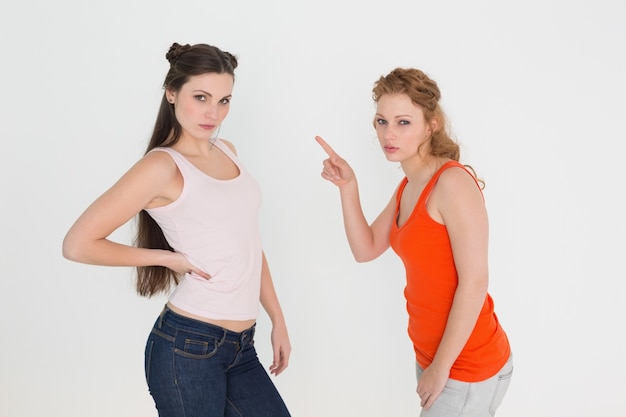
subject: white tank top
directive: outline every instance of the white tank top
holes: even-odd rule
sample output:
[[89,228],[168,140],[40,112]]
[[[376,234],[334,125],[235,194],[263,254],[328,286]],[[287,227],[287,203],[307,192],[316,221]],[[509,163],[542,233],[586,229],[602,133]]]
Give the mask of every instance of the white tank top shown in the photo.
[[194,274],[186,274],[170,296],[169,301],[172,305],[190,313],[210,319],[225,320],[248,320],[257,318],[259,310],[262,257],[262,248],[258,220],[261,198],[260,188],[257,183],[241,164],[235,154],[222,141],[218,140],[214,144],[239,167],[240,175],[230,180],[221,180],[209,176],[196,167],[180,153],[171,148],[154,148],[151,152],[160,151],[167,152],[174,160],[184,179],[183,191],[178,199],[167,205],[146,210],[161,228],[170,246],[183,255],[194,265],[212,276],[208,280]]

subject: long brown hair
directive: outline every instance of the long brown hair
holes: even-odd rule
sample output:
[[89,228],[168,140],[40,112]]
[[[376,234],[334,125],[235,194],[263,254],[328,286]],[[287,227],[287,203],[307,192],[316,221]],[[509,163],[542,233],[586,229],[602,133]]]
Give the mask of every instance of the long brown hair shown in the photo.
[[[406,94],[414,104],[422,108],[425,120],[428,124],[435,120],[433,132],[429,139],[429,154],[436,157],[448,158],[456,161],[460,161],[460,146],[450,137],[446,115],[439,103],[441,92],[436,82],[419,69],[411,68],[396,68],[385,76],[381,76],[374,84],[373,93],[373,99],[376,104],[382,96],[388,94]],[[476,178],[483,189],[484,180]],[[475,176],[474,169],[468,165],[464,165],[470,169]],[[377,121],[374,120],[374,128]]]
[[[151,138],[146,150],[146,154],[151,150],[157,147],[171,147],[180,139],[182,132],[181,126],[176,119],[173,105],[167,101],[165,90],[172,92],[178,92],[190,77],[207,73],[229,74],[234,77],[234,71],[238,64],[236,57],[229,53],[207,44],[185,45],[173,43],[166,54],[166,59],[170,62],[170,67],[163,84],[164,91]],[[172,285],[178,284],[180,276],[174,271],[162,266],[144,266],[137,268],[137,278],[136,289],[140,296],[150,297],[160,293],[167,293]],[[137,216],[137,232],[134,242],[137,247],[175,251],[168,243],[160,227],[144,209]]]

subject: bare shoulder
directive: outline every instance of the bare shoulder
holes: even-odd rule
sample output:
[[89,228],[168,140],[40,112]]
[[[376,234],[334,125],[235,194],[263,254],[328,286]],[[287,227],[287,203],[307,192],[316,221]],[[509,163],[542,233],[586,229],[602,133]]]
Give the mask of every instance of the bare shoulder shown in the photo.
[[176,164],[170,155],[165,152],[150,152],[134,164],[118,181],[113,188],[118,188],[122,187],[131,190],[135,193],[145,192],[149,194],[156,195],[162,190],[165,184],[171,183],[178,176],[178,169]]
[[113,189],[129,197],[124,198],[137,200],[137,206],[141,206],[142,208],[153,207],[166,204],[174,200],[180,193],[182,187],[181,178],[182,178],[175,161],[167,152],[155,151],[147,154],[133,165],[119,181],[114,185]]
[[223,139],[218,139],[222,142],[235,154],[237,154],[236,149],[233,143],[227,140]]
[[447,169],[442,172],[436,186],[433,191],[432,198],[435,201],[439,211],[443,214],[449,210],[454,208],[463,210],[467,210],[471,207],[480,207],[484,206],[484,201],[482,193],[472,174],[462,167],[455,166]]
[[446,169],[442,172],[438,181],[438,185],[443,191],[458,192],[462,190],[475,191],[479,192],[480,190],[475,178],[469,171],[461,167],[456,166]]
[[456,166],[444,170],[441,174],[428,203],[429,211],[434,219],[444,224],[450,228],[463,222],[466,222],[478,224],[477,219],[481,218],[485,212],[485,205],[482,193],[472,174],[461,167]]
[[161,178],[176,174],[177,170],[177,166],[172,157],[167,152],[155,151],[147,154],[134,165],[133,169],[155,175]]

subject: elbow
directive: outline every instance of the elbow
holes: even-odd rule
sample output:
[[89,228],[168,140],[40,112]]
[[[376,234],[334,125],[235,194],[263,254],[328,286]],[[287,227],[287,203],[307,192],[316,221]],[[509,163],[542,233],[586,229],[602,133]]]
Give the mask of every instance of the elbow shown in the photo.
[[458,288],[459,290],[468,294],[471,294],[478,299],[484,299],[488,292],[488,277],[489,276],[485,275],[480,277],[475,277],[472,279],[460,279]]
[[353,257],[357,263],[364,263],[372,261],[379,257],[382,253],[382,251],[379,251],[374,248],[370,249],[362,249],[360,250],[352,250]]
[[66,259],[71,261],[80,262],[81,256],[81,245],[77,243],[70,239],[66,236],[62,244],[62,256]]
[[385,251],[389,246],[388,241],[383,244],[382,242],[378,242],[373,239],[368,242],[367,239],[362,239],[357,242],[355,241],[349,241],[350,245],[350,249],[354,258],[357,263],[363,263],[372,261],[376,259],[385,252]]
[[371,261],[377,257],[365,254],[363,254],[353,253],[354,258],[357,263],[365,263]]
[[75,253],[75,249],[64,241],[62,245],[62,255],[65,259],[73,261],[75,261],[76,257],[74,251]]

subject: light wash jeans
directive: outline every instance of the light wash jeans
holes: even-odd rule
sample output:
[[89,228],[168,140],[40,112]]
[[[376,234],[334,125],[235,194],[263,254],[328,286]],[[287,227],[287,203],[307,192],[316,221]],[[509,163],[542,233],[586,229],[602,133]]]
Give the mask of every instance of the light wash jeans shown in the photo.
[[[495,375],[487,380],[471,383],[448,379],[443,391],[428,410],[423,409],[419,417],[490,417],[494,416],[508,389],[513,371],[512,355],[503,368]],[[417,379],[421,377],[423,369],[417,364]]]

